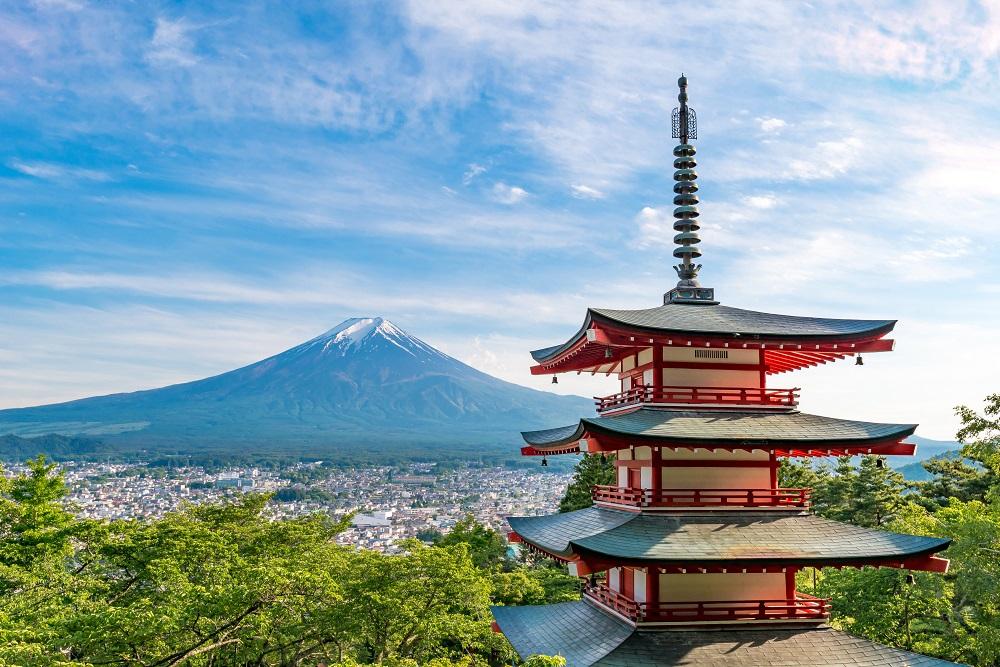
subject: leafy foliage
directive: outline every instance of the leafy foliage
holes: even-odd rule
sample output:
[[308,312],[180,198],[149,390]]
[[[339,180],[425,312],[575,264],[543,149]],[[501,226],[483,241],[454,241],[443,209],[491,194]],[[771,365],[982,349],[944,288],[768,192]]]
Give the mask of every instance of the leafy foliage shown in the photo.
[[849,459],[839,459],[833,469],[798,463],[782,465],[780,483],[814,487],[814,511],[829,518],[905,533],[949,537],[954,541],[944,555],[951,561],[947,575],[918,572],[909,577],[905,571],[868,568],[800,572],[800,589],[809,591],[815,579],[817,595],[833,598],[834,625],[883,643],[973,665],[994,665],[1000,663],[1000,412],[1000,395],[991,395],[982,414],[963,406],[956,410],[963,423],[957,437],[963,444],[960,460],[928,462],[925,466],[935,478],[913,485],[916,493],[906,494],[899,474],[878,465],[876,457],[864,457],[856,468]]
[[[322,515],[273,522],[264,515],[269,496],[249,494],[234,502],[187,507],[156,521],[82,521],[64,507],[65,485],[53,466],[38,458],[25,474],[0,481],[0,665],[111,665],[154,667],[178,665],[315,665],[319,664],[456,665],[509,664],[516,658],[503,637],[492,632],[489,606],[496,576],[510,577],[506,588],[532,591],[530,600],[548,601],[550,572],[496,561],[502,538],[468,518],[453,538],[430,547],[412,539],[402,555],[391,556],[337,545],[333,539],[347,524]],[[538,657],[528,664],[560,664],[557,659]]]
[[602,455],[589,455],[585,454],[575,469],[574,475],[559,506],[559,512],[568,512],[589,507],[593,504],[591,488],[595,485],[610,485],[616,483],[616,474],[613,461]]

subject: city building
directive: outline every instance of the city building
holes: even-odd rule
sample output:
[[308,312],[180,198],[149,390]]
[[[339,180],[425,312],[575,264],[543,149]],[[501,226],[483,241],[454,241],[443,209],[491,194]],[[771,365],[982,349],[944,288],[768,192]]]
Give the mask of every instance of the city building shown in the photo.
[[583,582],[583,600],[553,605],[493,608],[496,624],[521,656],[559,653],[573,667],[596,665],[953,665],[854,637],[827,626],[831,602],[796,590],[796,572],[805,567],[883,567],[945,572],[949,563],[935,554],[947,548],[949,540],[868,529],[820,518],[808,512],[810,489],[779,488],[777,475],[780,458],[912,454],[915,446],[904,441],[917,427],[911,424],[872,423],[804,414],[797,409],[798,389],[769,387],[771,376],[850,357],[862,365],[862,354],[891,351],[894,321],[798,317],[743,310],[719,304],[713,289],[698,284],[699,251],[694,112],[687,107],[686,79],[682,75],[672,129],[681,142],[674,150],[677,286],[665,293],[662,306],[641,310],[589,309],[582,327],[564,343],[533,352],[535,375],[574,372],[617,374],[621,392],[597,400],[598,415],[568,426],[524,433],[524,455],[543,457],[571,453],[612,457],[617,471],[617,484],[593,488],[593,507],[560,514],[508,518],[512,542],[564,563]]

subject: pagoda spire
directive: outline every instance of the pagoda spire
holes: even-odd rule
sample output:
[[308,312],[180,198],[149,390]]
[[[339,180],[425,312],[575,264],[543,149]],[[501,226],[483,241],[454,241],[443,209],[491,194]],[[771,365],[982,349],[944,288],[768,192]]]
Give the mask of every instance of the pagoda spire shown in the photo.
[[700,228],[697,219],[700,214],[697,207],[699,201],[695,158],[696,150],[690,141],[697,138],[697,119],[695,110],[688,107],[687,78],[682,74],[678,81],[679,91],[678,98],[679,106],[672,111],[672,136],[681,142],[673,149],[674,161],[674,219],[673,229],[677,232],[673,240],[677,246],[672,254],[682,262],[674,267],[679,279],[676,287],[664,295],[664,303],[715,304],[714,289],[701,287],[696,277],[702,266],[692,262],[702,254],[697,245],[701,240],[697,232]]

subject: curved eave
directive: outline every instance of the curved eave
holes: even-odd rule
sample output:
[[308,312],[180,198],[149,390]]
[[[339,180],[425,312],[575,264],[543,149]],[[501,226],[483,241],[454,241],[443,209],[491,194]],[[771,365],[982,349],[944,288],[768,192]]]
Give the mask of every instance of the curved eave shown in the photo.
[[913,454],[910,450],[892,449],[916,431],[917,424],[887,424],[834,419],[793,411],[782,413],[714,410],[702,412],[656,408],[639,408],[630,412],[609,417],[583,418],[575,425],[542,430],[521,432],[526,445],[521,452],[526,455],[573,453],[580,451],[580,441],[593,439],[596,444],[587,451],[611,451],[631,446],[639,442],[669,446],[716,448],[775,450],[778,455],[797,456],[796,451],[862,448],[858,453]]
[[540,551],[563,560],[581,560],[592,563],[597,571],[607,566],[652,564],[688,568],[730,568],[799,565],[832,566],[884,566],[943,571],[948,562],[931,556],[949,547],[951,539],[908,535],[860,527],[820,518],[813,515],[759,512],[732,514],[718,512],[683,515],[636,514],[619,510],[592,507],[574,512],[538,517],[512,517],[507,520],[520,540]]
[[[711,313],[713,308],[724,308],[727,314],[740,313],[735,319],[752,321],[754,317],[767,321],[767,325],[741,326],[739,321],[718,323],[714,329],[696,326],[690,328],[643,326],[641,318],[613,317],[607,313],[642,314],[660,310],[632,311],[612,311],[600,309],[588,309],[583,325],[571,338],[561,344],[533,351],[532,356],[536,363],[531,369],[532,374],[545,374],[570,371],[613,372],[618,361],[644,347],[654,344],[682,347],[726,347],[764,350],[764,361],[769,375],[834,361],[856,354],[891,350],[894,342],[882,339],[895,327],[896,320],[845,320],[777,315],[718,306],[672,304],[661,308],[692,308],[694,312]],[[815,324],[815,330],[810,329],[803,322]],[[610,348],[612,357],[606,356]]]
[[734,627],[676,630],[665,632],[639,631],[585,600],[547,605],[491,608],[498,629],[505,635],[521,658],[526,660],[534,654],[562,655],[568,667],[649,667],[673,665],[725,665],[733,667],[821,664],[831,667],[884,667],[889,664],[904,667],[955,667],[954,663],[881,645],[828,627],[808,628],[748,628]]
[[[632,442],[641,441],[648,444],[745,447],[756,449],[818,448],[848,445],[870,444],[874,446],[899,442],[914,433],[918,424],[870,424],[885,429],[875,435],[840,433],[823,436],[819,435],[803,436],[776,435],[772,437],[760,437],[753,433],[744,432],[725,437],[706,430],[703,434],[688,432],[677,434],[636,431],[615,428],[606,422],[602,423],[600,419],[584,418],[581,423],[583,433],[598,440],[603,440],[612,445],[626,445],[616,439],[625,438]],[[715,413],[711,417],[722,417],[725,413]],[[764,418],[779,415],[759,415]]]

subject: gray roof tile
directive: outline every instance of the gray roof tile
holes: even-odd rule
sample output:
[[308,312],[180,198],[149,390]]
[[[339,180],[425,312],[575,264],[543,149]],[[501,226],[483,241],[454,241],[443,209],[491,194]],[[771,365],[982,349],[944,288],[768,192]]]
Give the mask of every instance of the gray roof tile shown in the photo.
[[667,304],[662,306],[647,309],[631,310],[589,308],[584,323],[578,332],[565,343],[531,352],[536,361],[544,361],[566,349],[594,322],[604,321],[655,332],[720,335],[731,335],[735,333],[757,339],[830,341],[883,335],[893,329],[895,320],[869,320],[804,317],[758,312],[720,305],[688,304]]
[[544,430],[523,432],[522,437],[529,445],[546,446],[567,443],[580,438],[586,430],[668,442],[719,441],[783,444],[835,442],[863,442],[905,437],[915,432],[916,424],[899,424],[877,423],[840,419],[808,414],[796,411],[776,412],[755,410],[733,411],[724,410],[700,411],[646,407],[630,412],[611,416],[581,419],[578,424]]
[[888,647],[826,627],[808,628],[782,628],[638,631],[585,601],[551,605],[519,607],[493,607],[496,622],[522,659],[534,654],[561,655],[567,659],[567,667],[630,667],[663,666],[736,667],[795,667],[821,664],[830,667],[946,667],[958,664]]
[[835,564],[857,560],[878,561],[934,553],[948,547],[950,540],[880,531],[838,522],[803,513],[757,511],[668,514],[635,513],[596,507],[571,512],[535,517],[510,517],[508,521],[512,529],[528,542],[547,552],[563,556],[582,554],[661,563],[717,565],[722,563],[789,562],[808,564]]

